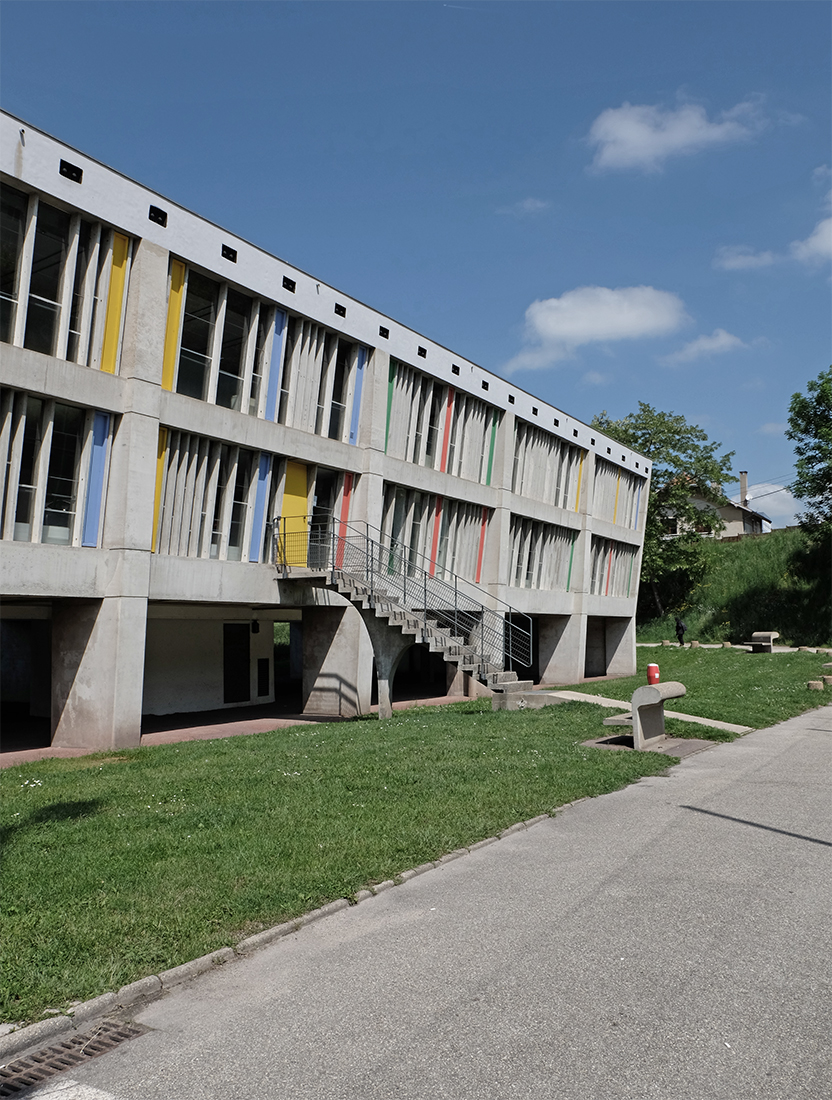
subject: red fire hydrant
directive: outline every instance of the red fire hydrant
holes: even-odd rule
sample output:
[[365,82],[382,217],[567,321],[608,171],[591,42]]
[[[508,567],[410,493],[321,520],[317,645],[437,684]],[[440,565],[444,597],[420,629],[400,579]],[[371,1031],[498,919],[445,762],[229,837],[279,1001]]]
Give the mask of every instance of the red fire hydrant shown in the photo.
[[657,684],[660,680],[660,672],[658,664],[650,663],[647,667],[647,678],[648,684]]

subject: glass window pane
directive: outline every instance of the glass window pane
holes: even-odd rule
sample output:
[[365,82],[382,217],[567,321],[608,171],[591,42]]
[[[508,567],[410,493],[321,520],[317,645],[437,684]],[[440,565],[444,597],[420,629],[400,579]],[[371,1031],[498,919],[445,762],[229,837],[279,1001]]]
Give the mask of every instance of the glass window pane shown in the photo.
[[19,265],[22,249],[28,200],[27,195],[11,187],[3,186],[0,196],[0,341],[11,343],[18,295]]
[[189,272],[181,338],[181,349],[176,390],[180,393],[203,400],[213,342],[218,285],[198,273]]
[[55,405],[43,521],[42,542],[68,545],[71,539],[75,512],[78,464],[84,416],[82,409],[61,405]]
[[35,476],[41,443],[42,401],[29,396],[26,406],[26,419],[23,442],[13,537],[15,541],[29,541],[31,537],[32,512],[35,492]]
[[60,310],[59,298],[68,242],[70,218],[67,213],[55,209],[42,202],[38,206],[37,222],[34,245],[24,347],[52,355]]

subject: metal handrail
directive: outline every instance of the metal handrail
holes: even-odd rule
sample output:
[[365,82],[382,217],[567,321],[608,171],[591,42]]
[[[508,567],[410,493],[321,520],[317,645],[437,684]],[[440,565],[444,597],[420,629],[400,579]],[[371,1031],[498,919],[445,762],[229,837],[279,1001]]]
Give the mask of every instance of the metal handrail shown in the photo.
[[444,568],[442,577],[413,563],[418,557],[436,569],[438,565],[397,541],[372,538],[370,531],[381,532],[365,523],[356,524],[321,515],[313,517],[277,518],[274,522],[274,561],[287,575],[292,568],[331,572],[334,583],[337,573],[348,575],[367,587],[367,596],[373,602],[388,596],[420,622],[423,629],[438,628],[448,633],[461,645],[473,647],[480,661],[494,670],[529,665],[532,659],[532,627],[530,617]]

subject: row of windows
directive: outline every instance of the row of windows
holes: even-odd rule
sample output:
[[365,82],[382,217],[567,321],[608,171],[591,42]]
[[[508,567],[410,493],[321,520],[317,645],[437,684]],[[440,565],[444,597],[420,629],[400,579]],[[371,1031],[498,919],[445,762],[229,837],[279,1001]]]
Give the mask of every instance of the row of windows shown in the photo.
[[76,546],[99,546],[112,430],[110,414],[42,399],[20,391],[3,390],[0,396],[0,457],[4,472],[2,503],[2,538],[7,540]]
[[500,414],[496,408],[444,384],[394,359],[390,360],[385,450],[388,455],[484,484],[491,484],[494,447]]
[[4,185],[0,199],[0,341],[113,373],[117,368],[133,243],[128,237],[110,228],[55,207],[40,199]]
[[423,569],[441,578],[449,574],[455,574],[468,580],[477,581],[482,535],[491,513],[478,505],[411,490],[388,482],[385,486],[382,529],[384,543],[391,546],[390,567],[393,571],[409,570],[409,576]]
[[579,504],[580,485],[583,461],[585,452],[544,430],[517,419],[515,423],[515,442],[512,482],[512,491],[520,495],[543,501],[571,511],[576,511]]
[[601,458],[596,456],[593,504],[593,515],[597,517],[633,530],[637,529],[641,507],[641,493],[644,483],[644,479]]
[[[271,453],[251,450],[192,433],[162,428],[159,437],[153,547],[158,554],[217,560],[268,563],[274,560],[275,521],[280,521],[280,514],[304,517],[299,529],[306,531],[306,516],[311,514],[313,524],[326,526],[335,512],[344,488],[345,474],[322,467],[307,467]],[[295,477],[290,488],[287,472],[290,467]]]
[[638,583],[638,574],[634,567],[638,551],[638,547],[593,535],[591,544],[590,561],[590,594],[620,597],[628,597],[636,590]]
[[570,590],[574,550],[577,532],[563,527],[512,515],[510,525],[510,543],[511,549],[510,582],[513,586],[538,589],[566,591]]

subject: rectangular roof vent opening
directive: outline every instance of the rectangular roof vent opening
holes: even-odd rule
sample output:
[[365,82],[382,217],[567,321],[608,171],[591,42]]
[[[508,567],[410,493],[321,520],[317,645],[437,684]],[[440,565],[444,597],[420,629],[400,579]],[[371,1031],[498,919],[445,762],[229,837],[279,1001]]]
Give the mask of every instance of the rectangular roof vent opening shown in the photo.
[[282,280],[282,285],[284,289],[294,294],[296,290],[296,281],[284,276]]
[[81,184],[83,179],[83,170],[79,167],[61,158],[60,163],[60,175],[76,183]]
[[511,394],[509,395],[508,396],[508,402],[511,404],[515,404],[515,396]]
[[461,374],[460,373],[460,367],[456,364],[452,364],[451,368],[452,374],[457,375]]
[[379,326],[379,336],[386,339],[389,338],[389,329],[383,326]]
[[148,216],[148,219],[162,227],[166,227],[168,218],[167,212],[156,206],[150,204]]
[[341,317],[346,317],[347,311],[345,306],[341,304],[335,303],[334,310],[335,314]]
[[573,429],[573,435],[574,437],[578,437],[578,431],[577,429]]
[[554,426],[559,426],[559,422],[560,423],[558,418],[554,418],[553,421]]
[[488,391],[489,389],[489,385],[488,381],[484,380],[483,380],[481,384],[483,390]]
[[419,357],[426,358],[427,356],[427,349],[423,347],[419,346],[417,349],[417,353]]
[[237,261],[237,251],[229,246],[225,245],[222,245],[221,252],[223,258],[231,262],[236,263]]

